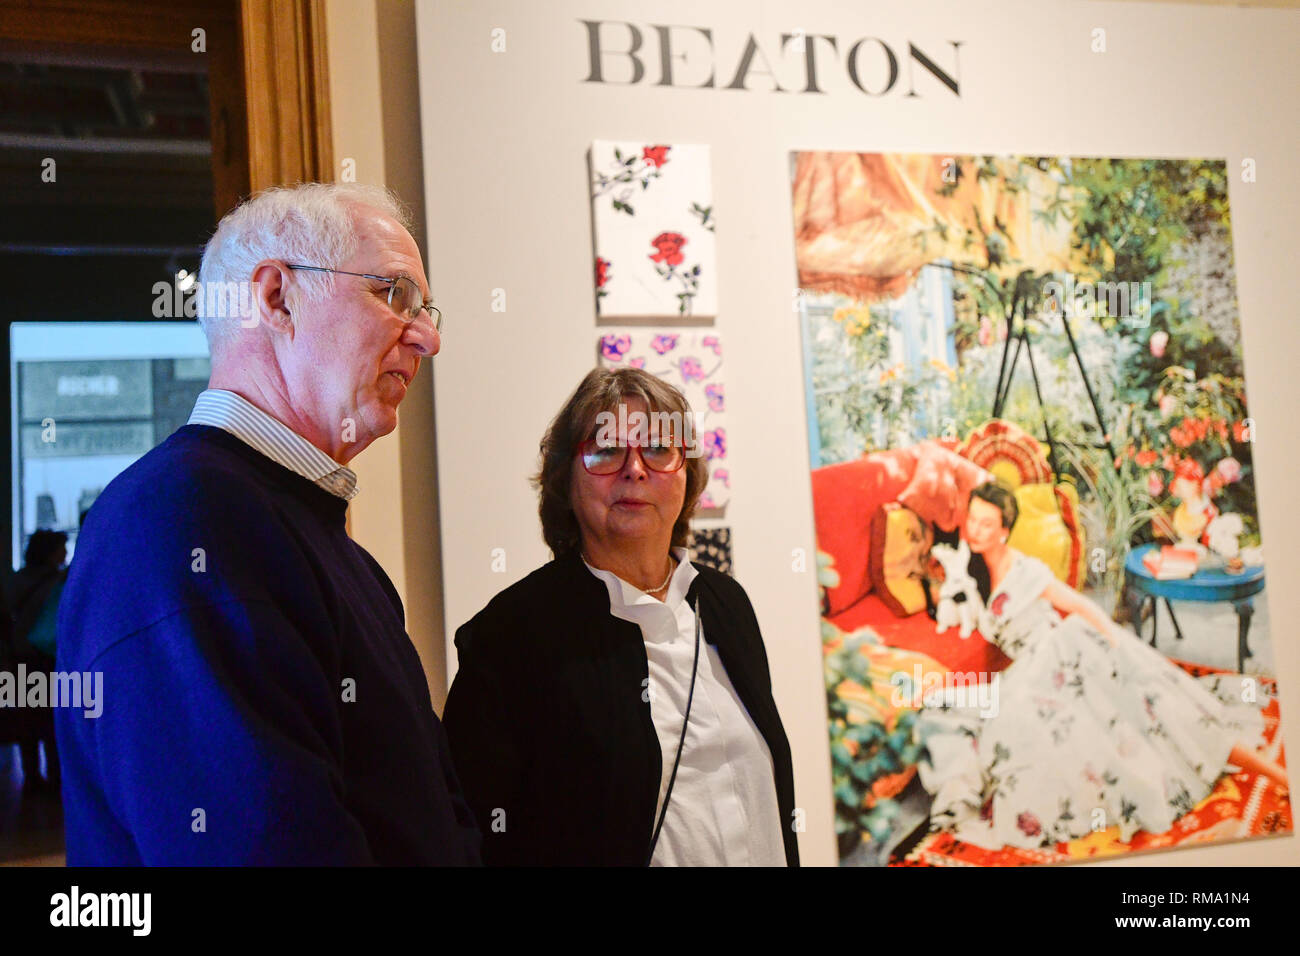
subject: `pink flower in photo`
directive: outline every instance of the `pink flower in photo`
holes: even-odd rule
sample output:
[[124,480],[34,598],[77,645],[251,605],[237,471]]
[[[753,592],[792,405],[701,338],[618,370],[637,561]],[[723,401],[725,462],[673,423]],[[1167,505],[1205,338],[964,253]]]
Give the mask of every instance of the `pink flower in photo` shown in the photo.
[[1150,336],[1149,343],[1149,348],[1153,357],[1160,358],[1164,356],[1169,339],[1169,332],[1162,330],[1158,330]]
[[986,316],[981,316],[978,335],[978,341],[981,346],[987,346],[992,344],[994,340],[994,332],[991,320]]
[[997,617],[1002,616],[1006,604],[1008,600],[1008,595],[1004,592],[998,594],[993,600],[991,606],[992,614]]
[[728,488],[730,487],[729,482],[729,471],[725,468],[716,468],[712,474],[712,478],[715,479]]
[[601,352],[604,357],[612,361],[620,361],[629,348],[631,343],[629,334],[620,335],[608,334],[601,337]]
[[720,342],[717,336],[705,336],[701,343],[702,347],[711,349],[717,355],[721,355],[721,351]]
[[724,411],[725,403],[724,388],[724,384],[713,384],[706,386],[705,391],[709,409],[718,412]]
[[683,357],[679,363],[679,370],[685,383],[702,380],[704,375],[704,371],[702,366],[697,359],[690,357]]
[[1176,404],[1174,397],[1170,395],[1164,395],[1159,399],[1158,407],[1162,417],[1168,417],[1172,412]]
[[726,437],[724,428],[706,431],[702,437],[706,459],[726,458]]
[[1241,475],[1241,464],[1234,458],[1228,457],[1223,459],[1217,464],[1216,471],[1221,477],[1225,483],[1232,483],[1240,479]]
[[1163,480],[1159,472],[1154,471],[1148,474],[1147,483],[1147,489],[1152,498],[1159,496],[1162,492],[1164,488]]
[[712,508],[716,507],[716,503],[706,490],[700,496],[697,507],[702,508]]
[[1017,820],[1017,827],[1028,836],[1037,836],[1043,831],[1039,820],[1032,813],[1025,811],[1018,815]]
[[628,363],[629,367],[640,369],[644,369],[646,361],[644,357],[636,357],[629,359]]
[[677,344],[679,336],[676,334],[662,334],[656,336],[652,339],[651,346],[658,354],[663,355],[675,348]]

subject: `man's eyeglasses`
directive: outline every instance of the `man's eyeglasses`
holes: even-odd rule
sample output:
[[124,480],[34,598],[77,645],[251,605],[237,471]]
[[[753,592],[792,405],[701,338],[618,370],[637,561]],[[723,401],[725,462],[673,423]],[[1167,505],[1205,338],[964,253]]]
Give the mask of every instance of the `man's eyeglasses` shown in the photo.
[[436,331],[441,332],[443,314],[433,303],[424,301],[416,282],[408,276],[402,275],[391,277],[351,272],[323,267],[293,264],[286,264],[288,269],[340,274],[361,277],[389,283],[388,304],[408,325],[418,320],[422,311],[428,311]]
[[585,470],[590,474],[602,476],[617,474],[625,467],[630,447],[636,447],[645,466],[652,471],[667,473],[675,472],[683,466],[685,458],[682,446],[673,444],[639,444],[634,446],[623,444],[610,445],[598,443],[596,439],[588,439],[580,444],[578,450]]

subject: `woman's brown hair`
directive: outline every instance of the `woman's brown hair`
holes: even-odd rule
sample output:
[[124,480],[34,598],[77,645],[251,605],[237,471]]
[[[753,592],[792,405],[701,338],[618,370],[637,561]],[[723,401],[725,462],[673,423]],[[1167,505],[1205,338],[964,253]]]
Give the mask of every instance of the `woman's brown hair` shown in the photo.
[[[598,418],[601,412],[617,414],[618,407],[633,399],[641,399],[649,413],[676,413],[682,421],[693,420],[689,405],[680,391],[667,382],[642,370],[632,368],[610,369],[598,368],[592,370],[576,388],[552,421],[540,443],[540,470],[532,480],[539,492],[539,512],[543,536],[556,558],[562,557],[581,548],[580,528],[571,504],[571,481],[574,456],[581,442],[596,437]],[[686,547],[689,535],[689,522],[708,479],[708,469],[692,430],[683,435],[673,436],[686,442],[686,486],[683,507],[673,527],[671,546]]]
[[1018,505],[1012,492],[994,481],[982,483],[971,491],[971,499],[977,498],[998,507],[1002,514],[1001,521],[1003,528],[1010,530],[1018,519]]

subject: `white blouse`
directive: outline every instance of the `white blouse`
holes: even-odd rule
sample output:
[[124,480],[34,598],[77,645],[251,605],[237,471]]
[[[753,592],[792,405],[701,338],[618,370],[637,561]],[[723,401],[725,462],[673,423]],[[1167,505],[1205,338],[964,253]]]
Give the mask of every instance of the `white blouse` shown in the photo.
[[[657,866],[786,866],[786,860],[771,757],[768,747],[735,690],[716,651],[702,630],[699,665],[687,734],[665,821],[650,865]],[[607,585],[612,615],[640,626],[647,653],[651,714],[662,752],[662,777],[654,818],[657,823],[681,735],[695,652],[695,615],[685,596],[697,573],[683,548],[672,549],[679,562],[662,602],[612,574],[587,564],[589,571]]]

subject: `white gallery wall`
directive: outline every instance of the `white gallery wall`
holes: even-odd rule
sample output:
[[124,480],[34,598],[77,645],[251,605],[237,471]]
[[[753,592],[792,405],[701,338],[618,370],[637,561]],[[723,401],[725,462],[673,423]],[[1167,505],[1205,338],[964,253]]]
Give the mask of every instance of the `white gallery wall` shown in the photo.
[[[594,139],[711,145],[718,266],[718,330],[727,340],[728,451],[735,476],[725,522],[732,527],[735,573],[754,603],[771,659],[775,696],[793,748],[797,804],[807,812],[800,853],[808,864],[836,863],[815,573],[792,571],[792,554],[815,547],[793,244],[789,153],[798,149],[1126,157],[1207,157],[1227,160],[1247,387],[1258,438],[1254,454],[1285,739],[1300,735],[1300,656],[1291,623],[1300,619],[1300,557],[1300,521],[1287,491],[1300,461],[1300,386],[1294,252],[1300,245],[1300,197],[1296,185],[1300,12],[1088,2],[677,2],[673,0],[479,0],[469,3],[422,0],[417,9],[429,279],[448,321],[434,375],[448,674],[455,674],[454,631],[503,588],[547,561],[529,476],[536,471],[538,442],[551,417],[595,360],[596,325],[587,151]],[[1293,837],[1138,856],[1115,864],[1206,865],[1296,862],[1300,852]],[[814,39],[818,93],[811,93],[804,53],[781,35],[801,32]],[[590,29],[583,21],[600,21],[603,82],[591,82]],[[958,82],[958,95],[909,56],[912,44]],[[742,89],[729,89],[752,34],[757,50]],[[859,91],[846,70],[846,54],[861,38],[875,38],[858,47]],[[634,33],[641,37],[639,83],[626,52]],[[663,33],[671,40],[671,85],[663,85]],[[900,75],[888,92],[886,46],[896,55]],[[1254,159],[1255,183],[1241,181],[1244,159]]]

